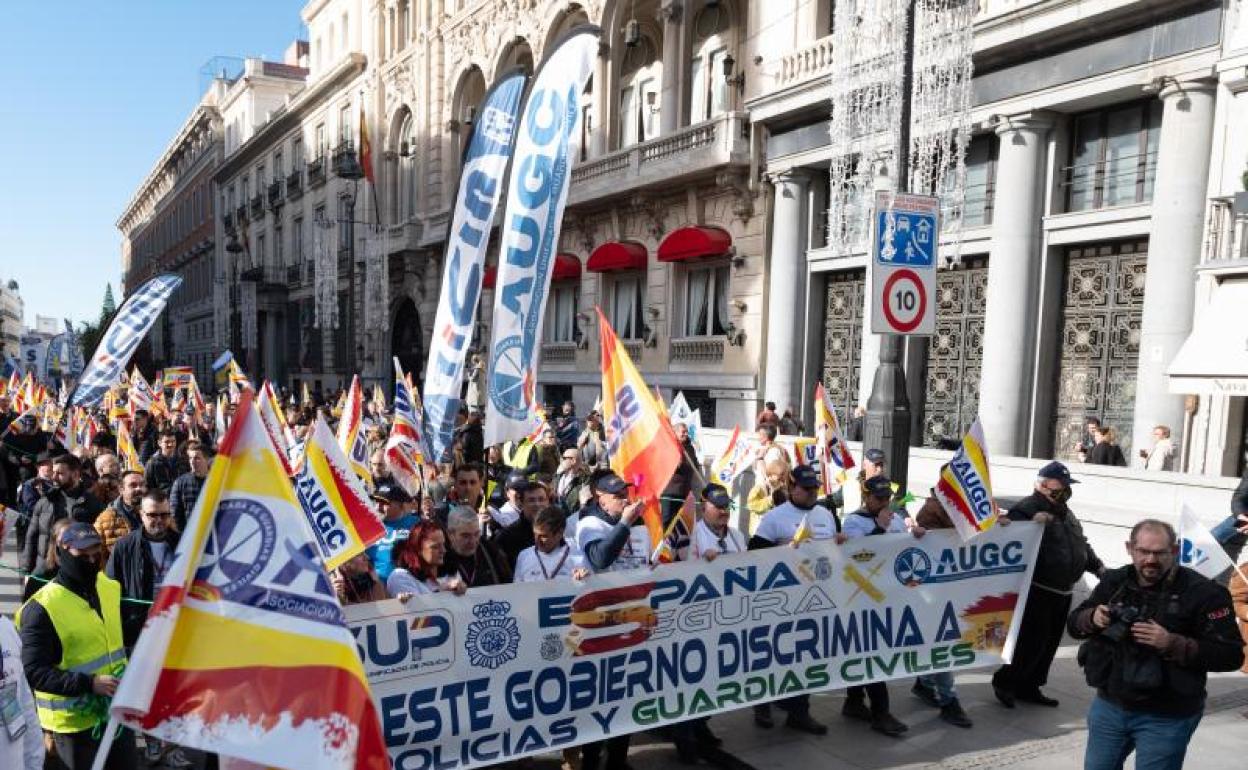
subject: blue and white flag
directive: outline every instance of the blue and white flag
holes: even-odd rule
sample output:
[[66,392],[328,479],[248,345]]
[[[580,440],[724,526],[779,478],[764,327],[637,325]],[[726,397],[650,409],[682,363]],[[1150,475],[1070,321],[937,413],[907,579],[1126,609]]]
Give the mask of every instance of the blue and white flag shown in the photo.
[[71,406],[96,406],[102,399],[106,391],[117,381],[136,349],[166,305],[169,298],[182,282],[182,278],[172,274],[164,274],[151,279],[136,290],[123,304],[99,343],[70,401]]
[[455,208],[449,232],[444,273],[424,383],[423,435],[432,449],[431,458],[439,458],[451,443],[459,406],[466,352],[470,342],[482,287],[485,253],[502,190],[507,164],[511,156],[516,125],[526,76],[518,71],[499,79],[485,96],[464,157]]
[[1234,568],[1234,563],[1224,549],[1215,539],[1212,533],[1197,517],[1190,507],[1184,504],[1180,516],[1179,539],[1179,563],[1196,571],[1205,577],[1213,580],[1228,570]]
[[573,29],[553,47],[536,74],[521,118],[509,182],[492,319],[493,332],[488,361],[487,415],[484,428],[486,447],[525,436],[531,431],[541,333],[573,161],[579,155],[581,111],[585,98],[584,89],[597,55],[600,29],[587,24]]

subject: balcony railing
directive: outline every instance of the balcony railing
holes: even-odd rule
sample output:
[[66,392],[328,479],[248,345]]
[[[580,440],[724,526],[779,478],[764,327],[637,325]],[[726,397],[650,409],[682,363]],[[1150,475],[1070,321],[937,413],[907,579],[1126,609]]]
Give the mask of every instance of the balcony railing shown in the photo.
[[777,77],[777,85],[784,87],[826,76],[832,71],[832,36],[828,35],[796,51],[783,55],[780,59],[779,75]]
[[716,167],[732,164],[746,166],[749,161],[747,130],[748,122],[745,113],[732,112],[679,130],[673,133],[628,147],[577,166],[572,172],[573,186],[570,191],[570,204],[579,204],[598,198],[643,187],[669,184],[683,176],[698,173],[713,172]]
[[[1248,193],[1240,193],[1234,196],[1210,198],[1207,216],[1206,236],[1202,256],[1202,263],[1207,264],[1235,260],[1248,259]],[[1235,205],[1238,198],[1239,206]]]
[[285,287],[286,279],[285,269],[281,265],[271,264],[264,264],[241,270],[239,276],[240,281],[249,281],[267,285]]
[[314,159],[307,164],[308,187],[315,187],[325,183],[326,179],[325,161],[323,156]]
[[282,180],[271,182],[267,189],[267,199],[270,210],[278,211],[284,202],[284,193]]
[[335,175],[345,179],[357,180],[363,177],[363,171],[359,163],[352,140],[344,140],[334,150],[332,156],[332,169]]
[[670,357],[672,361],[703,363],[717,363],[722,361],[724,356],[724,337],[694,337],[673,339],[670,342]]
[[573,342],[546,342],[542,344],[542,362],[545,364],[568,364],[575,363],[576,353],[576,344]]
[[303,188],[303,171],[296,170],[286,177],[286,192],[287,198],[293,201],[298,199],[302,196]]

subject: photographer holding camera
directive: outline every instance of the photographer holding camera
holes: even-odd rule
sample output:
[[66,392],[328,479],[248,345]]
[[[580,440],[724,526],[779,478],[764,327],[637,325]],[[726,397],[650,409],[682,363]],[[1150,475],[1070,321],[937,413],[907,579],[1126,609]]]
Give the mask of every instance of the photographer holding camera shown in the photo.
[[1126,546],[1133,564],[1105,572],[1093,593],[1069,615],[1068,630],[1076,639],[1085,639],[1077,657],[1089,685],[1098,689],[1087,718],[1089,729],[1084,770],[1121,769],[1126,758],[1135,750],[1137,768],[1181,768],[1190,739],[1204,713],[1206,673],[1236,670],[1244,657],[1228,590],[1188,568],[1176,564],[1177,540],[1173,527],[1164,522],[1147,518],[1134,526]]

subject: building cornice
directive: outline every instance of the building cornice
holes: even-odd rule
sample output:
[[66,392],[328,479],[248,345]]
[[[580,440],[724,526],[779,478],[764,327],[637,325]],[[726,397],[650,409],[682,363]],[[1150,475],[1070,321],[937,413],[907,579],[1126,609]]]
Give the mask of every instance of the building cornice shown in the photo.
[[288,103],[283,111],[257,130],[252,136],[233,153],[224,159],[214,176],[214,181],[221,184],[250,164],[256,157],[270,148],[275,140],[282,138],[286,132],[299,126],[306,115],[337,92],[343,84],[364,72],[367,65],[367,56],[361,53],[355,52],[349,54],[329,73],[303,90]]
[[148,196],[151,190],[164,172],[166,167],[176,153],[180,151],[188,141],[193,133],[200,128],[205,121],[209,123],[209,130],[213,131],[215,144],[218,132],[212,124],[220,121],[220,114],[215,105],[200,103],[180,128],[178,132],[141,183],[114,225],[121,230],[124,222],[133,216],[137,209]]

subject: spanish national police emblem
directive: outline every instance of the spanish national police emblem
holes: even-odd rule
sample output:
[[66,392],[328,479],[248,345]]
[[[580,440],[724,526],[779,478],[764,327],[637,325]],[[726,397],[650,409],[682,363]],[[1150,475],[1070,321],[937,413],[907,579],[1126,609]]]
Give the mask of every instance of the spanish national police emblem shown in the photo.
[[475,605],[472,611],[477,619],[469,624],[465,642],[465,648],[473,665],[482,666],[492,670],[514,659],[517,655],[520,639],[520,633],[516,619],[509,616],[511,608],[510,603],[490,600],[484,603]]

